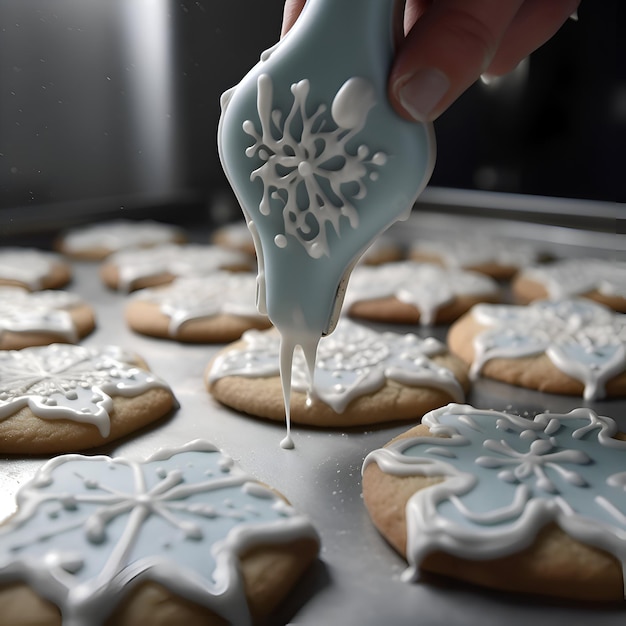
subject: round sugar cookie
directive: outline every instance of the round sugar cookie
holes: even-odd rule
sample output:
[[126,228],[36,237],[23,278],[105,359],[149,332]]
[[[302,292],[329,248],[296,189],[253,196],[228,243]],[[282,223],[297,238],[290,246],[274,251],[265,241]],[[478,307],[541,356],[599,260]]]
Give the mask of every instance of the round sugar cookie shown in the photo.
[[115,346],[92,348],[67,344],[52,344],[48,346],[0,351],[0,454],[36,455],[75,451],[102,445],[135,431],[167,414],[177,404],[172,392],[166,383],[151,373],[142,359]]
[[258,313],[255,302],[256,296],[256,276],[250,273],[217,271],[203,278],[180,278],[165,286],[141,290],[134,293],[125,309],[125,317],[130,327],[137,332],[147,335],[190,342],[226,343],[239,338],[244,331],[252,328],[265,329],[271,325],[267,317]]
[[18,286],[33,291],[48,289],[56,289],[65,286],[72,278],[72,269],[58,254],[33,248],[3,247],[0,251],[0,285],[9,286]]
[[66,255],[75,259],[96,261],[104,259],[112,253],[123,249],[146,248],[169,243],[183,243],[187,240],[184,232],[176,226],[151,220],[138,220],[118,219],[74,228],[69,230],[60,237],[56,245],[57,250]]
[[207,442],[196,440],[179,447],[160,450],[143,462],[123,457],[68,455],[51,458],[17,494],[17,512],[0,526],[0,626],[25,626],[33,624],[61,625],[61,611],[64,624],[101,624],[108,626],[135,626],[139,624],[202,626],[264,623],[317,556],[320,539],[308,519],[294,510],[282,496],[245,473],[232,459]]
[[146,249],[124,250],[111,255],[102,263],[100,273],[103,281],[111,289],[127,292],[142,288],[166,284],[179,277],[196,277],[205,276],[218,270],[249,271],[253,268],[255,262],[247,255],[238,251],[225,249],[217,246],[192,244],[178,245],[169,244]]
[[[303,355],[296,349],[292,379],[291,422],[321,427],[358,426],[419,418],[428,410],[463,398],[468,386],[466,368],[462,362],[448,353],[444,345],[433,338],[421,339],[413,334],[381,333],[341,318],[333,334],[322,338],[319,344],[312,388],[310,388],[308,370]],[[247,331],[240,340],[221,350],[207,366],[205,379],[210,393],[220,402],[234,409],[253,416],[280,421],[286,419],[279,370],[280,336],[274,328],[267,331]]]
[[565,414],[542,413],[532,420],[514,415],[453,404],[425,415],[421,423],[365,457],[362,480],[364,503],[374,524],[394,548],[407,559],[409,566],[403,579],[415,582],[421,569],[490,588],[578,600],[617,601],[625,599],[623,573],[626,569],[626,505],[624,497],[624,468],[626,464],[626,437],[617,431],[615,422],[584,407]]
[[626,316],[589,300],[572,299],[559,301],[537,301],[527,306],[482,304],[476,306],[451,327],[447,337],[450,350],[469,364],[471,377],[483,376],[524,387],[557,394],[580,395],[589,400],[626,395]]
[[43,345],[61,341],[71,343],[75,343],[93,330],[95,325],[95,315],[93,309],[77,295],[66,291],[50,290],[31,292],[19,287],[0,286],[0,350],[20,349],[25,347]]
[[344,302],[344,310],[351,317],[387,323],[432,325],[448,323],[456,319],[475,304],[481,302],[496,302],[500,300],[500,293],[497,284],[490,278],[479,274],[462,270],[448,269],[432,264],[405,261],[372,267],[360,266],[356,267],[350,278]]
[[519,274],[512,284],[512,290],[517,302],[526,303],[541,299],[561,299],[580,296],[599,302],[617,311],[626,313],[626,262],[589,258],[560,260],[546,265],[529,267]]
[[422,262],[433,262],[448,268],[471,270],[501,280],[512,278],[521,269],[538,262],[540,255],[538,250],[533,246],[524,242],[503,238],[496,235],[486,236],[468,236],[464,231],[463,238],[448,239],[431,239],[414,242],[408,255],[411,259]]

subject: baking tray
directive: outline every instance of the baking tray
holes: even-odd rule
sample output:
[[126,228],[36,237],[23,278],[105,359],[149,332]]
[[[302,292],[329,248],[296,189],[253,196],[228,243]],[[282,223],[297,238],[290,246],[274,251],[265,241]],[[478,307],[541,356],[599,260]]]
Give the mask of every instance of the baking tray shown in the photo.
[[[408,428],[408,423],[378,428],[343,430],[320,430],[294,425],[295,450],[282,450],[278,444],[284,435],[284,425],[252,419],[218,405],[205,390],[202,376],[206,365],[219,346],[189,345],[141,336],[128,329],[122,315],[128,296],[107,290],[98,278],[98,264],[74,262],[74,280],[68,289],[79,294],[96,308],[98,325],[96,331],[81,342],[87,346],[113,343],[137,352],[146,359],[152,370],[170,383],[181,407],[161,422],[112,445],[87,451],[143,459],[159,447],[183,444],[194,438],[208,439],[229,454],[250,474],[282,491],[299,511],[308,514],[321,535],[321,555],[271,621],[271,626],[283,624],[402,625],[453,625],[458,624],[559,626],[625,624],[626,608],[622,605],[594,605],[538,599],[523,595],[495,592],[429,575],[415,585],[399,580],[406,564],[375,530],[362,503],[360,472],[365,455]],[[506,409],[531,418],[540,411],[566,412],[579,406],[587,406],[616,420],[621,430],[626,430],[626,399],[586,403],[580,398],[539,393],[488,380],[478,380],[466,401],[480,408]],[[623,243],[609,232],[595,232],[497,219],[474,217],[471,226],[515,234],[563,256],[597,253],[602,256],[623,254]],[[13,513],[15,492],[46,459],[45,458],[0,458],[0,520]],[[410,220],[394,231],[404,244],[417,236],[462,229],[468,216],[443,215],[416,210]],[[388,326],[377,327],[445,338],[446,327]],[[196,231],[195,238],[206,241],[209,233]]]

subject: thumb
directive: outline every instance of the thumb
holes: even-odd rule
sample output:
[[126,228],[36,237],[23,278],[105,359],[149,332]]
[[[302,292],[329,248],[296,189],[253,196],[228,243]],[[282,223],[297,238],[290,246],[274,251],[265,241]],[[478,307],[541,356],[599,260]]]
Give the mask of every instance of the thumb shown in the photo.
[[474,82],[486,70],[495,54],[502,38],[524,0],[441,0],[432,3],[426,11],[413,25],[400,45],[389,79],[389,97],[396,110],[405,117],[420,121],[431,121],[439,115]]

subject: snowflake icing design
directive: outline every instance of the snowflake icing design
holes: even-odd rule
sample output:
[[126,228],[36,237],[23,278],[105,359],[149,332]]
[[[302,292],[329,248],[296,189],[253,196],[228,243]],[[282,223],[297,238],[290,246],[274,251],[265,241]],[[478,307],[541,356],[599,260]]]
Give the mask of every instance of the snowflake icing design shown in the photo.
[[401,475],[443,476],[444,482],[414,493],[407,506],[408,559],[411,566],[406,575],[409,580],[417,575],[417,567],[429,552],[441,549],[466,558],[490,558],[514,553],[532,543],[537,531],[551,519],[575,539],[605,549],[626,564],[626,442],[613,438],[618,428],[614,421],[583,408],[564,414],[539,414],[533,421],[514,415],[452,404],[425,415],[424,420],[432,435],[405,439],[370,453],[364,465],[375,462],[386,472]]
[[104,620],[128,588],[147,580],[159,582],[174,592],[213,609],[232,623],[245,624],[250,619],[236,561],[237,551],[257,537],[259,542],[268,543],[285,531],[296,531],[302,536],[317,537],[310,524],[270,490],[251,480],[226,456],[209,443],[197,440],[175,450],[161,451],[143,463],[101,456],[64,455],[49,461],[18,494],[18,512],[0,531],[0,580],[25,580],[44,596],[53,600],[62,610],[65,623],[81,626],[94,623],[95,615]]
[[110,433],[110,414],[113,404],[112,395],[120,395],[130,397],[140,395],[148,389],[158,387],[167,388],[166,384],[149,372],[136,366],[133,358],[114,345],[98,349],[62,344],[53,344],[45,347],[28,348],[18,351],[0,351],[0,419],[8,418],[26,405],[37,416],[43,419],[66,419],[94,424],[104,438]]
[[[339,234],[340,218],[346,218],[353,229],[357,228],[359,221],[358,212],[352,201],[364,198],[367,192],[365,179],[375,181],[378,176],[377,168],[385,165],[388,157],[383,151],[374,152],[362,143],[353,152],[348,145],[363,128],[369,111],[375,104],[374,89],[364,78],[352,78],[346,81],[336,94],[329,111],[327,104],[320,104],[314,112],[309,114],[310,83],[307,79],[291,85],[293,101],[290,111],[285,115],[278,109],[273,108],[273,84],[270,75],[264,74],[258,78],[258,112],[261,129],[259,133],[252,120],[246,120],[242,128],[255,141],[246,151],[247,157],[260,159],[263,164],[251,173],[251,180],[260,179],[264,188],[259,210],[262,215],[269,215],[274,205],[282,208],[285,233],[295,238],[313,259],[330,254],[325,230],[328,222]],[[274,242],[281,248],[288,244],[285,235],[278,235]]]
[[[318,399],[330,406],[340,414],[356,396],[374,392],[382,387],[388,378],[407,385],[421,385],[442,389],[457,401],[464,397],[463,389],[450,370],[435,363],[430,357],[443,353],[446,348],[434,338],[421,339],[413,334],[379,333],[342,318],[333,334],[322,338],[318,347],[312,386],[304,355],[300,350],[295,351],[292,374],[292,385],[295,390],[308,393],[310,402]],[[253,331],[244,332],[243,338],[246,344],[241,350],[228,350],[217,358],[209,374],[210,381],[227,376],[269,377],[279,375],[280,336],[273,331]]]
[[498,357],[513,358],[545,352],[555,366],[565,373],[584,382],[584,399],[595,399],[604,395],[604,383],[626,368],[626,315],[616,313],[597,303],[580,299],[558,301],[538,301],[526,307],[506,305],[478,305],[474,307],[473,314],[476,320],[487,328],[478,335],[474,341],[475,355],[471,370],[472,376],[477,376],[487,361]]

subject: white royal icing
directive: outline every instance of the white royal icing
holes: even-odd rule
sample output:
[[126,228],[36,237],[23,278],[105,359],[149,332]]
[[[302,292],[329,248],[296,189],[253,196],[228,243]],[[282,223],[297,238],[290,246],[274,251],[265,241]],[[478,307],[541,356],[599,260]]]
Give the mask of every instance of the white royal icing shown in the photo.
[[21,333],[36,332],[50,333],[64,338],[70,341],[78,341],[78,335],[76,327],[68,310],[83,303],[81,298],[75,294],[57,290],[48,290],[36,292],[30,292],[17,287],[0,287],[0,335],[5,332]]
[[5,247],[0,249],[0,279],[13,280],[24,283],[31,290],[41,289],[43,279],[49,276],[54,266],[60,263],[60,255],[40,250],[27,248]]
[[240,272],[234,273],[222,271],[217,271],[204,278],[180,278],[165,287],[141,290],[134,296],[135,300],[150,302],[158,305],[162,314],[170,318],[169,333],[173,338],[185,322],[222,315],[230,315],[257,319],[265,317],[258,313],[255,302],[256,290],[256,275]]
[[472,309],[472,314],[476,321],[487,328],[474,338],[474,360],[471,366],[470,375],[477,377],[487,361],[494,358],[517,358],[530,355],[545,353],[558,370],[584,383],[584,398],[590,400],[604,397],[606,382],[626,369],[626,315],[615,313],[602,305],[586,300],[575,299],[559,301],[539,301],[526,306],[479,304]]
[[533,421],[518,416],[461,405],[452,404],[427,414],[422,420],[432,435],[402,439],[367,455],[363,467],[375,462],[384,472],[400,476],[442,476],[444,481],[416,492],[406,504],[407,558],[410,566],[405,575],[406,580],[416,579],[421,561],[431,552],[441,550],[463,558],[482,560],[513,554],[532,544],[539,530],[552,520],[574,539],[607,551],[620,561],[626,575],[626,509],[625,486],[626,441],[613,439],[618,429],[614,421],[583,407],[564,415],[547,413],[537,415]]
[[130,248],[159,245],[173,241],[181,231],[174,226],[150,220],[141,220],[137,221],[120,219],[86,226],[70,231],[64,236],[63,245],[69,252],[76,252],[90,249],[96,247],[102,247],[112,251]]
[[[445,353],[446,347],[434,338],[422,339],[413,334],[380,333],[343,318],[339,323],[333,334],[322,338],[319,343],[312,384],[308,366],[300,351],[296,351],[293,362],[291,385],[295,390],[308,393],[310,402],[318,400],[325,403],[337,413],[342,413],[355,398],[375,392],[382,387],[388,378],[408,386],[426,386],[444,390],[455,401],[463,400],[464,394],[463,389],[450,370],[433,362],[430,357]],[[279,371],[280,337],[276,332],[251,330],[243,334],[244,347],[240,349],[230,349],[218,356],[208,374],[208,382],[227,376],[260,377],[278,376]]]
[[441,258],[447,267],[460,268],[473,267],[492,262],[502,266],[518,268],[525,267],[537,261],[537,251],[533,246],[519,242],[507,240],[496,237],[478,237],[470,236],[463,239],[447,240],[426,240],[415,243],[412,249],[416,252],[432,254]]
[[112,396],[135,397],[153,388],[167,388],[166,383],[135,364],[132,356],[118,347],[89,348],[66,344],[53,344],[48,346],[27,348],[17,351],[0,351],[0,420],[7,418],[26,406],[39,418],[49,420],[60,419],[91,424],[97,427],[102,437],[107,437],[110,431],[110,412],[114,406]]
[[498,290],[497,284],[488,277],[470,271],[442,268],[434,264],[403,261],[374,267],[358,266],[353,272],[349,282],[344,303],[345,308],[348,312],[350,307],[357,302],[389,297],[394,297],[403,302],[414,306],[420,313],[420,323],[424,325],[432,324],[439,309],[452,301],[455,297],[467,295],[475,296],[496,294]]
[[0,528],[0,581],[4,583],[23,581],[62,610],[64,625],[91,626],[103,623],[127,593],[145,581],[159,582],[174,593],[212,610],[230,623],[245,626],[251,622],[237,556],[257,545],[280,544],[300,538],[318,538],[311,524],[269,489],[256,482],[209,443],[197,440],[175,449],[161,450],[143,463],[103,456],[62,455],[47,462],[17,494],[18,512]]
[[[327,232],[330,225],[338,234],[343,217],[353,230],[359,223],[358,211],[341,187],[351,184],[358,185],[358,191],[351,196],[362,200],[367,193],[366,179],[375,180],[377,175],[375,169],[387,163],[387,155],[380,151],[374,153],[362,142],[354,155],[347,147],[363,129],[369,112],[376,102],[374,89],[370,82],[360,77],[348,78],[335,95],[329,111],[325,105],[319,105],[312,114],[308,114],[309,81],[305,79],[292,85],[293,103],[290,111],[283,116],[273,108],[273,83],[270,74],[261,74],[258,79],[258,113],[261,129],[259,134],[252,120],[245,120],[243,130],[255,140],[245,153],[251,158],[258,155],[264,162],[252,175],[252,179],[260,178],[264,189],[259,209],[264,216],[270,213],[271,198],[281,198],[283,202],[284,231],[305,248],[312,258],[330,255]],[[302,128],[298,137],[292,136],[291,122],[295,117],[302,120]],[[299,189],[305,191],[308,200],[306,209],[302,209],[297,194]],[[274,243],[281,248],[287,246],[287,237],[280,233]],[[332,163],[340,158],[342,165],[339,169]]]
[[558,299],[585,294],[595,290],[607,296],[618,296],[626,298],[626,262],[620,262],[613,260],[592,259],[585,258],[581,259],[568,259],[541,266],[527,268],[521,276],[540,283],[547,289],[549,299]]
[[143,249],[124,250],[115,253],[108,258],[107,263],[117,266],[119,274],[119,289],[125,291],[130,290],[134,281],[163,273],[170,273],[177,277],[200,277],[230,266],[239,266],[249,264],[250,258],[242,252],[211,245],[178,245],[172,244]]

